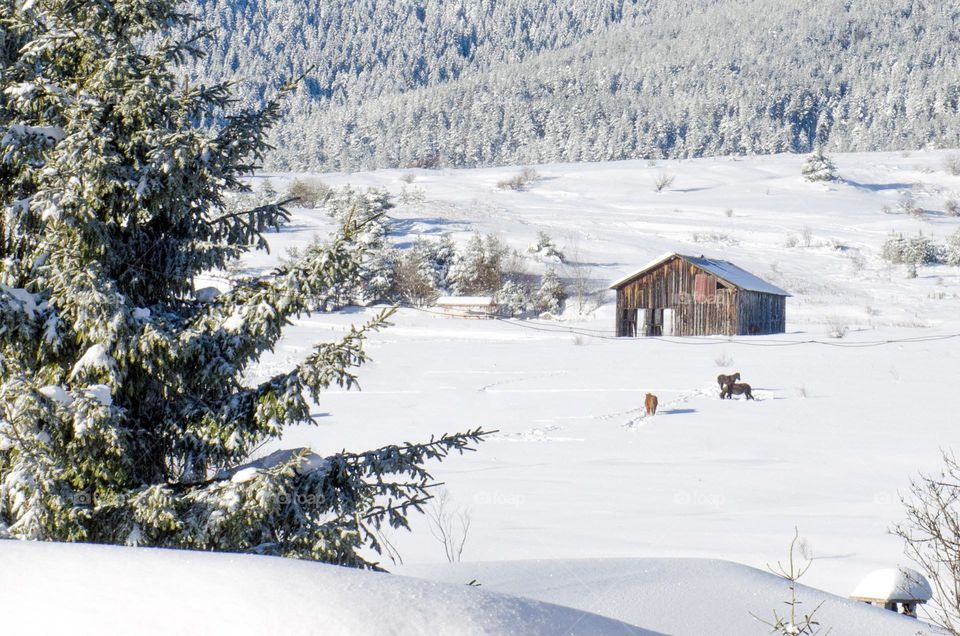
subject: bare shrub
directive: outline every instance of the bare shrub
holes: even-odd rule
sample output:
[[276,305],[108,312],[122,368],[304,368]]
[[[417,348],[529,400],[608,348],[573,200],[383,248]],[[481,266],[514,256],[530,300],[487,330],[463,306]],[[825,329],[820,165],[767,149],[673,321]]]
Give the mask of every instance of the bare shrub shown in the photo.
[[525,189],[528,185],[541,179],[541,175],[535,170],[531,168],[524,168],[521,172],[509,178],[502,180],[497,183],[497,187],[502,190],[508,190],[521,191]]
[[729,246],[737,245],[740,242],[735,238],[725,233],[713,232],[696,232],[691,236],[694,243],[714,243]]
[[675,177],[666,173],[660,173],[656,178],[654,182],[654,188],[657,193],[661,192],[665,189],[669,188],[674,183]]
[[835,317],[828,320],[827,324],[828,326],[828,335],[832,338],[841,339],[845,337],[849,330],[849,326],[841,318]]
[[597,288],[594,279],[594,268],[592,264],[583,263],[578,241],[575,237],[568,245],[567,278],[571,281],[569,302],[574,301],[578,314],[585,315],[592,313],[602,305],[605,288]]
[[927,475],[923,474],[911,481],[910,495],[902,498],[906,511],[906,522],[894,526],[894,533],[904,540],[906,553],[921,569],[931,585],[933,593],[931,601],[922,608],[932,621],[954,635],[960,634],[960,596],[957,592],[960,587],[960,552],[957,548],[960,542],[960,465],[955,454],[950,451],[943,451],[944,466],[937,474]]
[[727,352],[725,351],[715,357],[714,362],[716,366],[726,368],[733,366],[734,361],[733,357]]
[[331,192],[329,187],[320,181],[315,179],[295,179],[289,185],[286,192],[286,198],[291,198],[296,200],[295,205],[306,208],[314,208],[327,199]]
[[955,217],[960,216],[960,204],[956,199],[952,198],[948,198],[944,204],[944,212],[946,215]]
[[807,398],[808,396],[808,392],[805,386],[799,386],[796,390],[797,396],[801,398]]
[[416,175],[412,173],[405,173],[399,177],[400,181],[401,181],[407,184],[412,184],[416,179]]
[[414,306],[425,306],[432,305],[440,295],[429,275],[420,250],[411,249],[404,251],[396,266],[393,283],[396,294],[406,302]]
[[398,203],[402,205],[411,205],[426,202],[426,195],[424,189],[417,187],[403,187],[397,198]]
[[724,213],[727,218],[732,218],[734,215],[734,210],[731,208],[727,208]]
[[852,273],[857,274],[861,273],[865,268],[866,264],[866,260],[863,254],[859,251],[853,251],[848,256],[851,265]]
[[784,244],[786,248],[794,248],[798,246],[799,242],[798,237],[794,234],[787,234]]
[[444,552],[449,563],[460,562],[468,534],[471,522],[470,509],[454,508],[448,492],[445,488],[442,492],[431,500],[425,511],[431,533],[443,546]]
[[960,176],[960,155],[955,154],[951,154],[944,158],[943,166],[947,173],[954,176]]
[[917,204],[913,198],[909,196],[905,196],[900,201],[898,205],[900,211],[903,213],[916,218],[921,218],[924,214],[924,210]]
[[813,236],[811,227],[805,226],[800,230],[800,239],[803,247],[810,247],[812,244],[812,240]]

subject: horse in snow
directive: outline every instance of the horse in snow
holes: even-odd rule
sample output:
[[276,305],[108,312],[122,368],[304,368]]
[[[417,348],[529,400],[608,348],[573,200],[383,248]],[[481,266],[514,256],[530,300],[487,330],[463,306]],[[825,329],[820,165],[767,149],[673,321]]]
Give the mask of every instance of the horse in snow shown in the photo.
[[653,394],[647,392],[645,399],[645,411],[647,416],[651,416],[656,414],[657,409],[658,405],[658,398]]

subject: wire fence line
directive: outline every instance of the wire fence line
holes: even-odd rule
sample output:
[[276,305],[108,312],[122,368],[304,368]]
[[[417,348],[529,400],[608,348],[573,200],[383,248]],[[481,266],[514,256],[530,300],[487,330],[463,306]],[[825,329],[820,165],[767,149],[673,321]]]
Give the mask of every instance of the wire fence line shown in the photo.
[[[799,340],[774,339],[766,338],[759,340],[752,337],[748,339],[733,337],[716,338],[718,337],[649,336],[640,338],[617,337],[612,330],[602,330],[526,321],[499,316],[490,316],[489,318],[514,327],[547,333],[576,335],[593,339],[629,342],[654,340],[671,344],[687,346],[715,346],[732,345],[762,347],[792,347],[810,345],[817,345],[844,348],[866,348],[902,344],[925,343],[960,338],[960,333],[938,334],[905,338],[893,338],[865,341],[850,341],[809,339]],[[457,318],[477,318],[482,315],[477,314],[437,311],[416,307],[408,307],[416,311],[432,315]]]

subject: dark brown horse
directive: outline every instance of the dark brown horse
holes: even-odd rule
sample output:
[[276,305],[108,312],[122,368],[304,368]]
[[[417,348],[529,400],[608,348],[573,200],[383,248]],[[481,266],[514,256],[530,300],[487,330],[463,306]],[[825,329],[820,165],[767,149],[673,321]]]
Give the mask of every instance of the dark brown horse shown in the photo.
[[745,395],[748,400],[752,400],[756,399],[752,395],[752,390],[749,384],[743,383],[731,383],[726,385],[724,389],[721,393],[721,399],[730,399],[734,395]]
[[722,393],[728,384],[732,384],[740,380],[741,376],[739,372],[735,372],[734,374],[730,375],[724,375],[722,374],[717,377],[717,380]]

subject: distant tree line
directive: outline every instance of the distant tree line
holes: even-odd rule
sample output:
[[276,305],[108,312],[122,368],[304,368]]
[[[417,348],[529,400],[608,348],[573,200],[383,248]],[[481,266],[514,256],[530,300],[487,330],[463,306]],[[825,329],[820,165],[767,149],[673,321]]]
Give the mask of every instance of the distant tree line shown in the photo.
[[811,151],[815,146],[831,151],[863,151],[960,145],[960,16],[949,3],[890,0],[832,3],[792,0],[772,5],[762,0],[599,1],[513,0],[455,3],[427,0],[407,3],[333,0],[316,7],[285,0],[275,2],[212,0],[203,3],[208,24],[216,28],[218,45],[191,68],[199,78],[226,75],[240,80],[241,101],[257,102],[283,79],[313,66],[273,139],[277,148],[269,160],[278,168],[357,169],[404,166],[466,166]]

